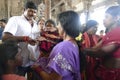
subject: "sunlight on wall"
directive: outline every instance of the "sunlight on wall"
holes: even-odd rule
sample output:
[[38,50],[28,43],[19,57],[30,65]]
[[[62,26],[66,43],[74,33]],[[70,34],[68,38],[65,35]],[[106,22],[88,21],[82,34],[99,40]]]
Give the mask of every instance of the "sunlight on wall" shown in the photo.
[[81,24],[84,24],[86,20],[85,19],[85,14],[83,13],[81,13],[80,18]]
[[[96,34],[99,34],[100,30],[104,30],[105,32],[105,26],[104,28],[103,21],[104,17],[105,13],[104,15],[106,8],[105,10],[105,6],[100,7],[93,10],[95,11],[92,13],[90,13],[90,17],[89,21],[90,19],[95,20],[99,23],[98,28],[98,30]],[[85,22],[85,14],[83,12],[80,16],[81,25],[82,24],[86,23]]]
[[91,14],[90,19],[91,19],[95,20],[99,23],[98,28],[97,34],[99,34],[100,30],[104,30],[105,32],[105,28],[103,24],[104,14],[105,16],[105,10],[106,10],[104,6],[96,9],[95,9],[93,13]]

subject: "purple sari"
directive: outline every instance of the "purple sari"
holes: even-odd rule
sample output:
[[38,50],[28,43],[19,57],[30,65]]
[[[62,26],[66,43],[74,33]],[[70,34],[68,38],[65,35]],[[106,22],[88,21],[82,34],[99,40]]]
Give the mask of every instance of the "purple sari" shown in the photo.
[[55,46],[52,51],[49,57],[49,59],[47,67],[52,70],[53,70],[57,73],[62,76],[62,80],[81,80],[80,73],[80,64],[79,59],[80,61],[79,57],[79,53],[78,46],[74,45],[72,42],[68,41],[64,41],[60,43]]

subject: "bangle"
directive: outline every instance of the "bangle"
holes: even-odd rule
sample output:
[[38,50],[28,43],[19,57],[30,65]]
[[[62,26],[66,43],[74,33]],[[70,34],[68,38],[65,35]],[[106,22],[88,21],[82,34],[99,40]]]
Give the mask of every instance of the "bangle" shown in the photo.
[[23,39],[24,42],[28,42],[29,41],[29,37],[28,36],[24,36]]

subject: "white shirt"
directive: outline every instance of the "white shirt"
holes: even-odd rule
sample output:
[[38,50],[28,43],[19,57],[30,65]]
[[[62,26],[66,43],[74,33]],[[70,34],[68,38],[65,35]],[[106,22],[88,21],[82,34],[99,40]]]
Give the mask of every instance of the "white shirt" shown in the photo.
[[[37,38],[40,34],[40,30],[38,26],[37,27],[37,22],[34,21],[34,23],[32,27],[31,25],[24,16],[24,15],[21,16],[15,16],[10,18],[4,30],[4,32],[8,32],[15,36],[28,36],[32,38],[32,39],[36,39],[36,36]],[[19,45],[22,49],[22,53],[21,54],[23,58],[23,66],[26,67],[33,64],[34,61],[38,59],[36,58],[38,58],[40,53],[38,48],[37,44],[34,46],[31,45],[24,42],[20,42]]]

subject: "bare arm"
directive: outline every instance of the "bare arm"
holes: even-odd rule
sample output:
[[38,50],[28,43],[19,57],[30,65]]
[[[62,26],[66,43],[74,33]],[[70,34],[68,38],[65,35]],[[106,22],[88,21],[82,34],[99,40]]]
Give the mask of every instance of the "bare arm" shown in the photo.
[[54,70],[50,73],[45,72],[43,68],[37,63],[36,63],[30,67],[37,72],[40,76],[42,79],[43,80],[62,80],[62,78],[59,74],[54,71]]
[[14,36],[10,33],[8,32],[4,32],[3,36],[2,37],[3,42],[4,41],[8,39],[18,40],[16,41],[20,42],[23,42],[24,41],[24,37],[22,36]]
[[36,41],[32,39],[31,39],[29,36],[27,41],[25,41],[25,38],[24,40],[25,36],[15,36],[8,32],[4,32],[3,36],[2,37],[2,41],[4,41],[8,39],[17,40],[19,42],[27,42],[32,45],[35,45]]
[[55,72],[53,72],[49,74],[43,71],[42,71],[39,73],[43,80],[62,80],[62,77]]
[[100,47],[101,43],[100,41],[100,45],[98,42],[99,45],[96,46],[92,48],[87,48],[84,50],[86,55],[88,55],[94,57],[102,57],[106,55],[109,55],[115,51],[119,48],[119,45],[114,43],[106,45],[102,47]]

